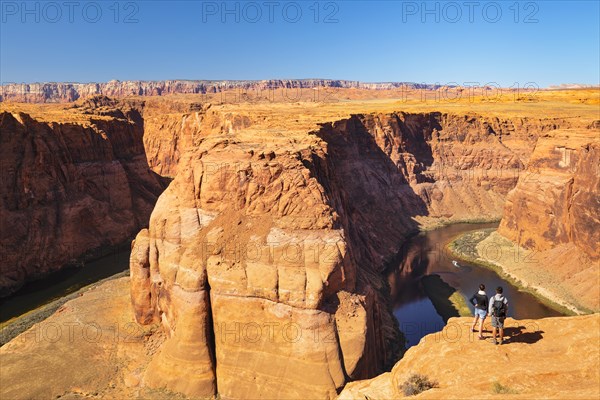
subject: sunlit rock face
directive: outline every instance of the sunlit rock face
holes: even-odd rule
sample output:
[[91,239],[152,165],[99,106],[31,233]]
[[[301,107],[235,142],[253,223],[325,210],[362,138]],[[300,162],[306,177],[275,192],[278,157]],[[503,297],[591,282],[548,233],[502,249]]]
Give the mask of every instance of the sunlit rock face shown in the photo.
[[[425,336],[418,345],[412,347],[390,372],[382,374],[372,379],[349,383],[339,395],[338,400],[389,399],[402,399],[407,397],[404,390],[406,382],[415,374],[423,375],[428,381],[437,383],[436,387],[426,390],[419,394],[419,398],[434,399],[461,398],[485,398],[497,391],[496,386],[507,391],[519,392],[520,397],[552,397],[582,399],[597,398],[600,393],[600,351],[597,345],[597,332],[600,327],[600,314],[574,317],[558,317],[533,320],[515,320],[509,317],[505,322],[506,340],[500,348],[485,340],[477,340],[477,334],[470,331],[472,318],[451,318],[442,331]],[[496,364],[503,368],[493,368],[485,374],[476,374],[464,366],[478,363],[482,359],[496,359]],[[580,376],[588,376],[587,380],[581,380]],[[563,379],[556,379],[555,375],[560,375]],[[567,342],[564,337],[571,338]]]
[[516,186],[508,195],[502,220],[498,232],[530,252],[528,268],[532,271],[555,279],[558,286],[584,310],[595,311],[600,310],[600,295],[598,291],[598,263],[600,259],[600,200],[600,135],[597,129],[585,130],[557,130],[539,139],[525,171],[521,176]]
[[143,324],[159,324],[169,336],[144,376],[144,385],[164,387],[194,396],[220,395],[226,398],[259,397],[293,398],[334,396],[347,381],[371,377],[387,368],[397,359],[400,341],[397,325],[389,309],[389,288],[382,278],[386,264],[394,258],[405,238],[423,225],[477,218],[499,218],[506,194],[513,188],[535,143],[532,131],[553,129],[557,121],[488,119],[439,113],[408,114],[404,113],[356,115],[295,136],[287,141],[256,131],[253,118],[239,118],[226,130],[226,117],[212,116],[208,125],[207,112],[196,121],[213,128],[199,128],[195,145],[180,155],[174,180],[158,201],[147,230],[140,232],[134,244],[131,261],[132,297],[137,321]]
[[427,89],[437,88],[439,85],[405,83],[364,83],[355,81],[320,79],[305,79],[299,80],[290,79],[286,80],[240,81],[201,81],[179,80],[155,81],[120,81],[116,80],[100,83],[35,83],[27,84],[9,83],[0,86],[0,101],[5,101],[31,103],[58,103],[71,102],[100,95],[119,98],[127,96],[161,96],[177,94],[213,94],[225,91],[243,91],[253,95],[261,93],[268,98],[274,90],[289,90],[288,96],[293,99],[299,89],[336,89],[349,88],[371,90],[388,90]]

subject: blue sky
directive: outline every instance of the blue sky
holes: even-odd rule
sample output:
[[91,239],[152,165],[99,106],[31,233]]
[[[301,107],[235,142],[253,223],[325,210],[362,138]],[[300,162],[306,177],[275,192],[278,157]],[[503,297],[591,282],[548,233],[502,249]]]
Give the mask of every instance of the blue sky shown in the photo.
[[115,6],[115,1],[74,1],[70,7],[61,0],[54,2],[29,2],[1,0],[0,81],[5,82],[28,82],[61,81],[84,82],[112,80],[322,78],[368,81],[402,81],[457,84],[494,82],[504,86],[533,82],[541,87],[562,83],[598,84],[600,80],[600,10],[598,1],[472,1],[441,2],[401,1],[322,1],[286,1],[226,2],[198,1],[122,1]]

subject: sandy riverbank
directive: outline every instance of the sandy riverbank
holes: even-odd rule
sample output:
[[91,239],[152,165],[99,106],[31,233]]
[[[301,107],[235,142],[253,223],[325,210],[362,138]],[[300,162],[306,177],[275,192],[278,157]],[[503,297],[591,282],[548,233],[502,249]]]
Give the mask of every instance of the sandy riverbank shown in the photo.
[[2,346],[23,332],[27,330],[35,324],[44,320],[53,314],[63,305],[67,302],[81,296],[86,292],[98,286],[107,281],[129,276],[129,269],[84,287],[71,294],[67,295],[43,305],[35,309],[17,317],[11,319],[0,324],[0,346]]

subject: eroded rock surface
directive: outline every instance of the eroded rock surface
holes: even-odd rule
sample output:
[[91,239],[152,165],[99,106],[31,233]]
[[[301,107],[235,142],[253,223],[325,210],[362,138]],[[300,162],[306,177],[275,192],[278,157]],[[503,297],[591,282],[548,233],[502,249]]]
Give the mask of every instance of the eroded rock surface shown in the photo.
[[[408,350],[402,360],[395,365],[391,372],[383,374],[373,379],[348,384],[338,398],[342,400],[359,399],[395,399],[406,398],[401,387],[412,374],[421,374],[439,386],[423,392],[417,397],[426,399],[475,398],[505,398],[509,396],[517,398],[560,398],[587,399],[600,397],[600,350],[598,346],[598,330],[600,326],[600,315],[594,314],[589,316],[550,318],[535,320],[516,320],[508,318],[505,323],[505,332],[507,339],[501,347],[486,341],[477,340],[476,333],[470,332],[471,318],[451,318],[443,331],[425,336],[418,345]],[[489,337],[490,325],[486,322],[484,335]]]
[[209,396],[217,393],[226,398],[259,397],[294,398],[333,397],[347,381],[376,375],[396,360],[399,335],[387,301],[388,289],[380,275],[408,235],[423,225],[474,218],[489,219],[500,216],[506,193],[514,186],[537,137],[532,132],[549,130],[564,120],[498,120],[439,113],[360,114],[322,125],[311,132],[290,133],[285,141],[262,129],[274,116],[244,120],[242,112],[231,129],[214,129],[203,129],[195,146],[181,156],[176,177],[158,201],[148,229],[141,231],[134,244],[131,261],[132,297],[137,320],[143,324],[161,323],[168,338],[144,375],[143,383],[151,387],[161,387],[195,396]]
[[527,248],[543,251],[563,243],[572,243],[584,253],[594,259],[600,258],[600,249],[597,245],[600,241],[600,202],[598,196],[600,189],[600,130],[588,131],[556,131],[538,140],[535,149],[522,178],[508,197],[502,222],[499,229],[501,234]]
[[539,139],[525,171],[515,188],[508,194],[503,217],[497,232],[528,251],[528,269],[539,274],[548,274],[557,282],[555,286],[565,290],[584,310],[600,310],[600,295],[597,291],[600,254],[600,199],[600,133],[597,129],[587,130],[569,130],[555,131]]
[[[356,269],[346,248],[342,230],[337,225],[335,211],[327,204],[322,187],[302,162],[311,162],[309,154],[256,154],[237,144],[219,140],[205,140],[187,162],[188,169],[179,173],[154,210],[149,231],[142,231],[136,240],[132,254],[132,292],[137,319],[144,323],[160,321],[171,336],[149,368],[144,381],[151,386],[164,386],[190,395],[203,396],[214,394],[217,384],[220,395],[238,399],[252,393],[256,396],[301,397],[310,393],[331,398],[349,376],[358,376],[383,367],[397,330],[391,325],[382,333],[383,320],[373,321],[375,308],[386,308],[381,301],[374,301],[377,293],[364,282],[365,288],[357,294]],[[171,370],[195,371],[189,380],[173,375]],[[356,326],[357,330],[338,331],[336,322]],[[201,353],[186,351],[187,347],[197,349]],[[372,356],[372,364],[361,359]],[[349,361],[344,363],[342,348]]]
[[1,201],[0,208],[0,251],[2,255],[0,266],[0,295],[5,295],[17,289],[25,282],[42,277],[88,255],[98,254],[110,247],[120,245],[146,225],[155,202],[165,186],[159,176],[149,170],[142,141],[143,129],[138,123],[139,115],[132,111],[126,116],[120,109],[115,117],[97,115],[83,116],[78,120],[40,121],[23,112],[0,112]]
[[[333,398],[348,381],[369,378],[391,367],[401,353],[398,326],[389,308],[387,283],[382,277],[387,263],[395,258],[406,237],[417,230],[455,221],[500,219],[507,194],[514,188],[528,163],[539,136],[558,128],[581,127],[589,122],[574,119],[481,115],[470,112],[395,112],[399,107],[347,103],[340,105],[292,104],[209,105],[197,102],[140,98],[119,100],[97,97],[68,109],[90,123],[93,132],[102,127],[100,154],[111,140],[110,129],[101,124],[122,124],[144,138],[131,146],[118,134],[124,149],[136,148],[148,155],[144,169],[175,178],[156,203],[148,229],[141,230],[133,245],[131,257],[131,296],[135,317],[154,346],[143,364],[127,377],[127,385],[143,388],[142,393],[172,391],[196,398],[218,394],[224,398]],[[108,189],[95,197],[122,198]],[[60,122],[38,121],[39,125],[62,126]],[[123,157],[131,163],[138,155],[128,153]],[[79,120],[72,125],[88,127]],[[121,191],[126,180],[118,180]],[[75,138],[88,138],[80,132]]]

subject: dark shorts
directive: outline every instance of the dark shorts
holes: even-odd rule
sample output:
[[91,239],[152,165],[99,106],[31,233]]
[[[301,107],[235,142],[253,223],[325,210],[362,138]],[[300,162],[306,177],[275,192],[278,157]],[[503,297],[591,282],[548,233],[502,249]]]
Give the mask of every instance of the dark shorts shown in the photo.
[[504,322],[505,318],[503,317],[497,317],[493,316],[492,315],[491,320],[492,327],[497,328],[503,328],[504,326]]

